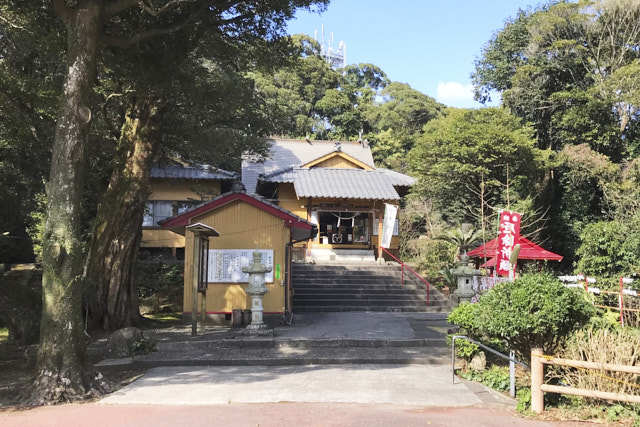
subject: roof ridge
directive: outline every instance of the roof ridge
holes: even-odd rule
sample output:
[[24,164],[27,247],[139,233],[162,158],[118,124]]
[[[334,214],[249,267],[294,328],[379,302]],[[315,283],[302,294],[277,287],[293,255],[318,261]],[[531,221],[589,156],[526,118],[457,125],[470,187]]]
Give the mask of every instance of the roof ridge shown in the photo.
[[336,142],[343,143],[348,143],[352,144],[363,145],[362,142],[357,141],[343,140],[311,140],[292,138],[269,137],[268,140],[287,142],[308,143],[312,144],[317,143],[329,144],[330,143],[335,144]]

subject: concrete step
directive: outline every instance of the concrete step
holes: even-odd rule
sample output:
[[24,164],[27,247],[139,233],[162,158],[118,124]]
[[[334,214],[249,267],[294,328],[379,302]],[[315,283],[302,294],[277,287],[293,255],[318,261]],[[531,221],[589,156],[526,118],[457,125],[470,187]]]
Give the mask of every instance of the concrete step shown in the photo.
[[395,265],[334,265],[296,264],[292,269],[292,281],[294,290],[293,305],[294,312],[339,312],[343,311],[438,312],[450,310],[449,301],[434,288],[429,289],[430,305],[426,305],[426,293],[425,284],[409,274],[405,274],[405,281],[403,287],[401,266]]
[[330,300],[317,300],[313,301],[307,300],[298,300],[294,302],[296,310],[301,307],[311,308],[312,307],[332,307],[336,309],[335,311],[346,311],[341,308],[347,307],[352,309],[347,311],[389,311],[400,310],[406,308],[415,309],[421,312],[423,308],[436,307],[440,305],[427,305],[425,301],[393,300],[357,300],[351,299],[342,301]]
[[292,283],[294,287],[301,285],[316,285],[320,286],[325,285],[339,285],[343,284],[352,285],[389,285],[402,287],[402,282],[399,280],[392,280],[384,278],[342,278],[336,277],[334,278],[321,278],[310,280],[298,280],[292,279]]
[[316,262],[327,263],[337,263],[341,264],[346,263],[358,263],[356,264],[366,263],[375,264],[375,258],[374,251],[369,249],[359,249],[317,248],[311,248],[308,253],[311,259]]
[[442,305],[434,305],[428,306],[424,305],[400,307],[390,306],[357,306],[337,305],[323,306],[295,305],[294,311],[298,313],[310,313],[333,312],[418,312],[435,313],[448,312],[450,311],[450,307]]
[[379,295],[383,296],[390,295],[407,295],[423,297],[426,296],[426,292],[417,292],[413,289],[392,288],[374,289],[367,287],[356,287],[337,286],[333,287],[315,287],[295,288],[295,295],[324,295],[328,294],[343,295]]
[[[273,348],[269,349],[257,348],[249,348],[239,351],[235,348],[223,349],[214,348],[210,350],[192,351],[169,351],[156,352],[123,360],[124,364],[142,367],[175,366],[279,366],[353,364],[401,364],[446,365],[450,363],[450,349],[443,343],[438,345],[416,346],[411,347],[399,346],[378,347],[374,352],[370,346],[353,347],[300,349],[294,348]],[[110,364],[105,363],[96,365],[101,366]]]
[[156,351],[164,352],[223,351],[244,349],[277,349],[283,351],[290,349],[310,350],[315,349],[383,348],[392,347],[430,347],[443,345],[446,341],[444,337],[440,339],[428,338],[382,339],[320,338],[290,338],[268,337],[249,337],[242,339],[201,339],[163,342],[161,341],[156,344]]
[[401,271],[401,267],[398,265],[362,264],[356,264],[352,263],[348,264],[333,263],[329,264],[312,264],[292,263],[292,271],[305,271],[309,272],[318,271]]
[[404,286],[400,285],[376,285],[345,283],[346,284],[337,283],[335,284],[326,284],[322,285],[314,284],[310,284],[298,285],[294,287],[296,292],[300,291],[304,292],[317,290],[322,292],[333,291],[339,292],[362,291],[381,292],[379,293],[396,291],[403,292],[420,293],[425,294],[425,287],[420,287],[408,285]]

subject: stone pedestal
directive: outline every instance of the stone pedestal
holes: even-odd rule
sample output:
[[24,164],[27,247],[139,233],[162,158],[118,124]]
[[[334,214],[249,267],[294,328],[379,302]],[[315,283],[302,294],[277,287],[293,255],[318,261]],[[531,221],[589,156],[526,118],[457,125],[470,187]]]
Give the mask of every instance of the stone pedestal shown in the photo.
[[267,291],[264,277],[265,273],[270,272],[272,268],[264,266],[261,262],[261,254],[258,252],[253,252],[253,263],[247,267],[243,267],[242,271],[249,274],[249,284],[247,289],[247,293],[251,298],[251,322],[246,329],[248,333],[252,333],[261,334],[267,329],[267,325],[263,322],[263,298]]

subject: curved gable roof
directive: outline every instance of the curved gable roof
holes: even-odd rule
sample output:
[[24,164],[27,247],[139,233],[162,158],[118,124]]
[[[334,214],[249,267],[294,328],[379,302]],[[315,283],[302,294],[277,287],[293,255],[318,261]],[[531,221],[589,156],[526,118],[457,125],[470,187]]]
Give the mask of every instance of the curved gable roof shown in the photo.
[[242,162],[242,182],[249,193],[255,193],[259,175],[268,175],[281,170],[300,167],[317,159],[335,152],[339,144],[340,151],[372,168],[375,168],[373,158],[370,147],[366,144],[352,141],[343,141],[336,143],[336,141],[313,141],[286,139],[272,139],[269,157],[262,162],[254,158],[245,158]]

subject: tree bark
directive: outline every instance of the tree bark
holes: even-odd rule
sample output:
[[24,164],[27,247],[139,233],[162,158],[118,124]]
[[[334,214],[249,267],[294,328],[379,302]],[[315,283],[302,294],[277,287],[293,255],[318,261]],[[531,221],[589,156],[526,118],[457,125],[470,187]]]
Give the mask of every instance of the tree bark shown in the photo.
[[99,327],[109,331],[136,324],[140,318],[135,280],[135,267],[141,235],[140,226],[144,216],[145,203],[150,193],[149,179],[151,167],[156,158],[156,145],[152,135],[155,128],[156,107],[151,100],[140,100],[131,107],[126,115],[120,137],[118,155],[119,159],[112,173],[107,191],[98,208],[93,237],[87,262],[86,275],[90,298],[88,302],[90,320],[92,327]]
[[80,222],[83,190],[83,179],[87,162],[87,139],[91,114],[89,107],[89,98],[96,73],[96,60],[100,33],[102,28],[103,6],[101,1],[84,1],[73,9],[67,9],[59,1],[57,11],[64,20],[67,27],[67,61],[68,69],[56,129],[53,147],[49,181],[46,185],[47,197],[47,216],[43,241],[43,306],[36,378],[32,398],[37,403],[47,403],[74,400],[99,392],[103,384],[91,375],[86,366],[86,347],[83,332],[81,277],[84,257],[82,233]]

